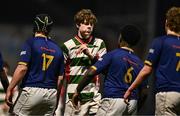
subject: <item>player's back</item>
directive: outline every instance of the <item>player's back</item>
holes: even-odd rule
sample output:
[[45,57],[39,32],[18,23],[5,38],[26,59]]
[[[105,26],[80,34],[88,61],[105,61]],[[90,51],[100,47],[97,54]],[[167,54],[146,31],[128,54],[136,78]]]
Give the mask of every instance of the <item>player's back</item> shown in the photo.
[[57,81],[60,71],[64,68],[62,64],[63,64],[64,60],[62,51],[61,50],[51,39],[42,37],[37,37],[27,40],[27,41],[24,46],[26,46],[27,50],[26,52],[30,52],[26,54],[30,54],[32,56],[23,57],[22,56],[21,61],[26,62],[28,62],[28,70],[23,80],[22,87],[26,86],[31,87],[51,88],[56,88]]
[[[109,67],[107,76],[105,80],[105,97],[112,97],[123,98],[124,93],[130,85],[134,80],[139,72],[143,66],[143,64],[141,60],[131,51],[126,49],[119,48],[111,52],[109,56],[111,57],[111,62]],[[131,93],[134,94],[131,96],[135,98],[137,97],[135,92]]]
[[[157,79],[156,84],[159,92],[160,91],[178,91],[180,92],[180,55],[180,39],[176,36],[171,35],[167,35],[159,38],[154,41],[154,46],[158,46],[160,47],[155,49],[158,51],[158,55],[156,51],[155,53],[157,54],[149,54],[148,59],[152,62],[156,69],[156,77]],[[155,59],[157,60],[152,60]]]

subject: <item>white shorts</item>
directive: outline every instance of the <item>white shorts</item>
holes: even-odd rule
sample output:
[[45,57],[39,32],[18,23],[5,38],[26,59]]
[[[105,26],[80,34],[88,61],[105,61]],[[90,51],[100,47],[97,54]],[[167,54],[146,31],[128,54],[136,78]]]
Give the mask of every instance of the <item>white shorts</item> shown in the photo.
[[93,97],[93,99],[79,106],[79,110],[77,110],[74,108],[72,103],[71,100],[68,100],[67,104],[66,102],[65,110],[65,114],[63,115],[68,116],[80,116],[91,115],[96,114],[96,111],[97,113],[99,107],[99,103],[101,99],[101,95],[102,94],[98,93]]
[[137,109],[137,100],[130,100],[129,103],[131,104],[127,105],[124,101],[124,99],[120,98],[103,98],[100,104],[101,104],[98,110],[97,115],[98,116],[113,116],[128,115],[132,115],[136,113]]
[[171,116],[180,115],[180,92],[160,92],[156,94],[156,109],[155,114],[158,115],[162,115]]
[[23,88],[18,97],[17,100],[14,105],[13,109],[13,113],[14,113],[19,116],[39,115],[50,116],[52,116],[55,111],[56,106],[57,102],[57,90],[55,89],[36,88],[34,87],[26,87],[24,88]]

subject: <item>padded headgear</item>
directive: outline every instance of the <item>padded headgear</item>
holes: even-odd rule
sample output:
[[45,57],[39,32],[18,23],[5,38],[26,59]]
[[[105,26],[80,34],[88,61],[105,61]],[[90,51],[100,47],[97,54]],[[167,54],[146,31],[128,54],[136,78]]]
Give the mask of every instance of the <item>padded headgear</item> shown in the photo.
[[36,15],[36,16],[34,20],[34,24],[33,31],[36,32],[43,32],[47,34],[51,31],[51,29],[53,22],[51,18],[48,14],[40,14]]
[[131,46],[133,46],[137,44],[141,38],[141,33],[139,28],[138,28],[134,25],[126,25],[122,27],[121,30],[119,40],[120,43],[120,39],[124,40],[125,41]]

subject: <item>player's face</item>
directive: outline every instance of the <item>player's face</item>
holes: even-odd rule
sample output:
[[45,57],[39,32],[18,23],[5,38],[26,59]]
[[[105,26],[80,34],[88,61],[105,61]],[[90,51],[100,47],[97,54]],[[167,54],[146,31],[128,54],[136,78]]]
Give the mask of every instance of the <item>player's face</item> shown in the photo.
[[94,26],[93,24],[87,23],[80,23],[79,27],[78,25],[79,30],[78,31],[78,35],[85,39],[89,38],[93,30]]

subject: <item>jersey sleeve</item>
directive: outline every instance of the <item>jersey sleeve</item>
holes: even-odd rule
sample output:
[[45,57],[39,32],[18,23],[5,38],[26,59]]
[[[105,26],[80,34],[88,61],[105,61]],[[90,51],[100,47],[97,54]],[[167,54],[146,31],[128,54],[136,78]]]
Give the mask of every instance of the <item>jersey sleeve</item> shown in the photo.
[[98,61],[91,67],[93,68],[97,71],[95,72],[99,74],[102,70],[106,69],[109,65],[110,64],[112,55],[110,51],[109,53],[105,54],[103,57],[98,59]]
[[4,71],[3,70],[3,59],[1,53],[0,54],[0,72]]
[[19,64],[27,65],[30,61],[31,57],[31,48],[30,41],[31,40],[27,41],[23,44],[20,54],[20,59],[18,63]]
[[64,71],[64,57],[62,52],[60,60],[60,66],[59,75],[63,75]]
[[64,43],[61,47],[61,48],[63,52],[65,62],[68,58],[68,49]]
[[107,50],[104,42],[103,39],[99,49],[98,54],[99,57],[101,57],[108,52],[107,51]]
[[144,63],[147,65],[151,66],[155,66],[153,65],[157,64],[158,61],[161,53],[162,41],[161,39],[155,39],[152,43],[150,48],[146,59]]

